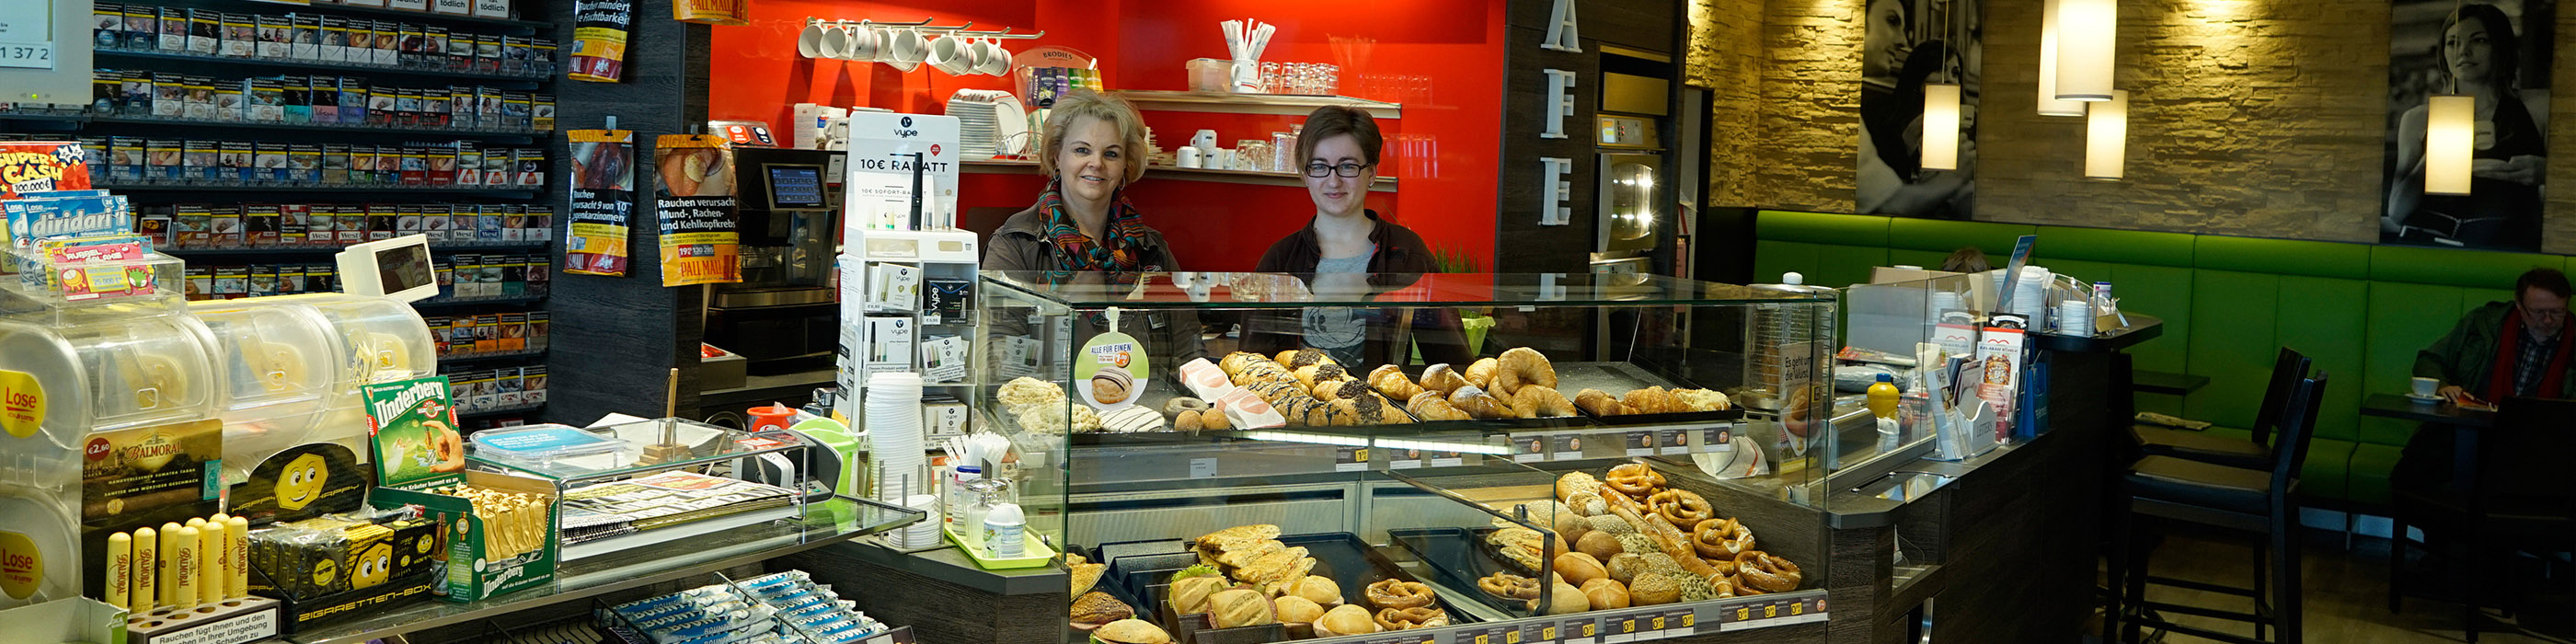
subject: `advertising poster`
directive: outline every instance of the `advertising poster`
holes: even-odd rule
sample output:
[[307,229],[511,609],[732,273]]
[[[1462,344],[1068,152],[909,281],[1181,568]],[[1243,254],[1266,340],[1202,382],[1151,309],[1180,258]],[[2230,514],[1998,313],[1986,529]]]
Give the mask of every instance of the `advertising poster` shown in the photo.
[[663,135],[656,140],[660,186],[657,202],[659,256],[664,287],[741,281],[732,153],[726,138],[714,135]]
[[[2393,0],[2390,8],[2388,125],[2383,162],[2385,192],[2380,220],[2381,242],[2531,252],[2540,249],[2545,189],[2555,16],[2553,0]],[[2427,194],[2427,143],[2431,96],[2470,96],[2474,101],[2469,192],[2465,194]]]
[[[1980,92],[1983,29],[1980,0],[1867,0],[1864,17],[1866,28],[1863,45],[1860,148],[1855,204],[1859,213],[1969,220],[1973,211],[1976,126]],[[1958,85],[1960,108],[1957,124],[1960,143],[1954,170],[1926,169],[1923,162],[1925,107],[1926,85]]]
[[380,485],[413,489],[452,479],[465,468],[463,437],[457,430],[451,404],[450,382],[445,375],[366,385],[362,391],[370,424],[371,442]]
[[565,273],[610,276],[625,276],[630,256],[631,219],[634,208],[633,133],[627,130],[572,130],[568,132],[573,163],[565,257]]
[[82,146],[74,142],[0,142],[0,200],[16,199],[23,193],[59,190],[86,190],[91,188],[86,152]]
[[576,80],[613,83],[623,82],[623,58],[628,47],[633,15],[633,0],[580,0],[574,3],[576,18],[575,40],[568,77]]

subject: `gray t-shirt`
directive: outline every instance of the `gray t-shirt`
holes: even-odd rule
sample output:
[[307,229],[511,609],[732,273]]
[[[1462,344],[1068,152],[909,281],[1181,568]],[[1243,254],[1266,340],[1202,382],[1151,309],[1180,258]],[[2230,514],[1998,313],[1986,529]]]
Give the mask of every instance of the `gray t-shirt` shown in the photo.
[[[1301,313],[1305,344],[1324,351],[1339,363],[1348,366],[1357,366],[1361,357],[1361,349],[1366,338],[1366,326],[1360,316],[1361,310],[1352,308],[1308,308]],[[1376,250],[1373,246],[1369,252],[1355,256],[1340,258],[1322,258],[1317,265],[1318,282],[1324,279],[1321,275],[1365,273]]]

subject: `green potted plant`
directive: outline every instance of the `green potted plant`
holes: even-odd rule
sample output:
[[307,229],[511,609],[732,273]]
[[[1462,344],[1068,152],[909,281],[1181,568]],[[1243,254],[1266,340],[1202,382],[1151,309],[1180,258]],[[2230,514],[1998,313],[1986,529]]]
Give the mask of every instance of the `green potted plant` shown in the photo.
[[[1484,339],[1497,322],[1488,313],[1489,309],[1477,307],[1473,308],[1461,308],[1456,310],[1461,318],[1466,342],[1471,352],[1479,351]],[[1472,256],[1451,247],[1434,248],[1433,258],[1437,269],[1443,273],[1481,273],[1485,272]],[[1417,347],[1414,353],[1414,361],[1420,364],[1421,358]]]

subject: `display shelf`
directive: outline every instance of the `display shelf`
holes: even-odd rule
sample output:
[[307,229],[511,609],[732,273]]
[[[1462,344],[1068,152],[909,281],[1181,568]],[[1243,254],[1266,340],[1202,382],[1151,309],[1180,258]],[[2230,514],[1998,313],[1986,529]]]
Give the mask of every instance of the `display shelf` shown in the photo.
[[437,360],[442,363],[456,363],[517,358],[536,356],[545,354],[547,350],[540,348],[519,351],[441,356]]
[[1125,99],[1142,111],[1172,111],[1303,116],[1322,106],[1347,106],[1367,111],[1373,118],[1390,119],[1401,118],[1403,106],[1399,104],[1339,96],[1319,96],[1140,90],[1120,90],[1112,93]]
[[[216,258],[235,256],[263,256],[287,253],[336,253],[346,248],[342,246],[280,246],[274,247],[171,248],[156,248],[166,254],[185,257]],[[547,248],[551,242],[499,242],[490,244],[433,244],[429,247],[433,253],[520,250],[535,250]],[[421,304],[439,303],[434,301],[425,301]]]
[[531,304],[545,300],[547,296],[543,295],[531,296],[457,299],[437,298],[414,302],[413,307],[423,309],[494,305]]
[[543,409],[546,405],[542,403],[537,403],[500,408],[456,413],[459,420],[478,418],[533,411]]
[[287,70],[340,71],[376,74],[391,74],[417,77],[534,82],[548,80],[549,74],[479,72],[312,60],[260,58],[244,58],[110,48],[94,48],[93,53],[99,60],[148,60],[181,61],[282,69]]
[[307,627],[286,640],[303,644],[352,644],[505,615],[534,608],[577,601],[785,556],[854,538],[898,529],[922,518],[920,512],[868,501],[838,497],[809,505],[800,521],[769,522],[680,541],[638,547],[623,554],[564,563],[554,583],[467,604],[430,600],[364,613],[364,617]]
[[115,191],[134,192],[271,192],[296,194],[327,193],[370,194],[376,193],[441,194],[475,196],[534,198],[545,190],[538,187],[519,188],[447,187],[385,185],[321,185],[287,184],[270,185],[224,184],[209,185],[174,183],[126,183],[104,182],[94,187]]
[[[1256,185],[1304,187],[1303,177],[1292,173],[1183,168],[1168,166],[1149,166],[1145,176],[1183,180]],[[994,174],[1037,174],[1037,164],[1033,161],[995,159],[968,161],[963,164],[963,172]],[[1398,179],[1394,177],[1378,177],[1370,188],[1372,192],[1391,193],[1396,192]]]
[[527,129],[495,129],[452,127],[402,127],[355,124],[334,124],[187,119],[151,117],[92,116],[86,122],[95,124],[140,125],[199,128],[255,129],[311,131],[334,133],[359,133],[416,136],[456,136],[534,138],[549,135],[552,131]]
[[[252,7],[289,10],[295,12],[334,13],[375,17],[415,18],[425,22],[450,24],[493,25],[525,30],[552,30],[557,26],[549,22],[504,18],[479,17],[362,6],[317,3],[308,5],[301,3],[271,7],[262,6],[257,3],[238,0],[140,0],[127,3],[144,6],[191,8],[210,8],[237,12]],[[567,42],[562,45],[568,50],[571,44]]]

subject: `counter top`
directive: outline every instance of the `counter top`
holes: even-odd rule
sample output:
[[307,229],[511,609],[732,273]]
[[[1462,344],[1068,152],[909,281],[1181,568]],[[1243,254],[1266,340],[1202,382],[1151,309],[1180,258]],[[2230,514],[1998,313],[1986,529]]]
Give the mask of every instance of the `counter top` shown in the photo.
[[983,570],[953,545],[924,551],[906,551],[888,547],[875,539],[854,539],[818,549],[820,554],[851,559],[997,595],[1012,596],[1063,592],[1069,585],[1068,573],[1056,566],[1005,570]]

